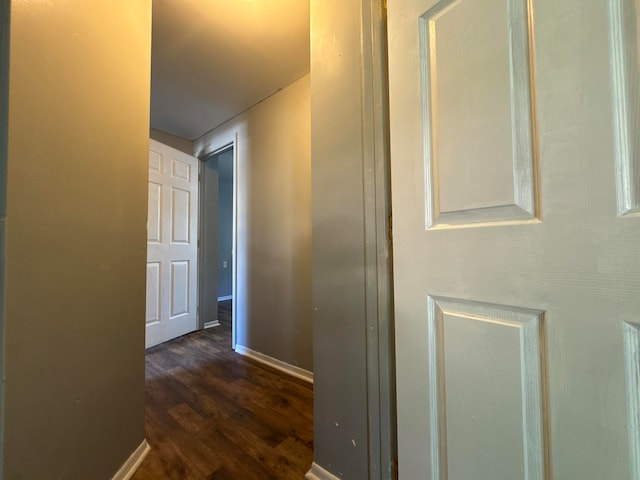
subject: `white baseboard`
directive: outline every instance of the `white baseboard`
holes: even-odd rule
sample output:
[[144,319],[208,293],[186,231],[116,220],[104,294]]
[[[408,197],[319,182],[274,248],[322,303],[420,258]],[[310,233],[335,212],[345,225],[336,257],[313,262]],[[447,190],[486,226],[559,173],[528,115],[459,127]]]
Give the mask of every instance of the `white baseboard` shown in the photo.
[[213,320],[213,321],[206,322],[204,325],[204,329],[206,329],[219,326],[220,324],[221,323],[217,320]]
[[311,467],[311,468],[304,477],[308,480],[340,480],[339,478],[329,472],[318,465],[314,462]]
[[232,295],[228,295],[226,296],[222,296],[217,298],[218,301],[222,301],[231,300],[233,299],[233,297]]
[[253,359],[278,370],[313,384],[313,373],[309,371],[255,351],[236,343],[234,350],[238,353]]
[[150,447],[145,438],[142,442],[125,462],[112,478],[112,480],[129,480],[133,475],[141,464],[150,450]]

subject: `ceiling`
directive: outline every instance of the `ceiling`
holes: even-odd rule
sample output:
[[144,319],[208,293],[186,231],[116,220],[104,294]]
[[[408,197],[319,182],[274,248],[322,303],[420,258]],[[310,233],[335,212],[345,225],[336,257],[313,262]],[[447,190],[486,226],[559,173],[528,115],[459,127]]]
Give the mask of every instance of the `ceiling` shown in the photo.
[[151,100],[151,127],[192,140],[200,136],[303,76],[309,71],[309,0],[153,0]]

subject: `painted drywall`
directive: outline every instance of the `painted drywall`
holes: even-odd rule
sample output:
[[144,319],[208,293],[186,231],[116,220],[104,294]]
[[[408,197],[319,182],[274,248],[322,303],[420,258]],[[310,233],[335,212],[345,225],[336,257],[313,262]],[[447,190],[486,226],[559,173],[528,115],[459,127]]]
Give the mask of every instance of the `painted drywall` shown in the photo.
[[231,149],[222,153],[218,157],[218,271],[218,298],[232,296],[232,268],[233,230],[233,153]]
[[[5,260],[6,197],[8,113],[8,83],[9,61],[9,39],[10,0],[0,0],[0,372],[4,372],[5,343],[4,338],[4,313],[5,307],[4,294]],[[2,477],[4,452],[4,382],[0,386],[0,480]]]
[[149,133],[150,138],[164,144],[174,148],[185,153],[189,155],[193,155],[194,148],[193,141],[179,136],[156,129],[150,128]]
[[12,2],[10,43],[5,304],[5,384],[4,477],[8,479],[110,479],[144,440],[144,331],[151,14],[151,0],[96,0],[89,2]]
[[309,89],[308,75],[195,141],[196,156],[203,157],[236,139],[238,197],[237,202],[237,297],[235,301],[237,324],[237,343],[252,350],[307,370],[312,370],[311,267],[310,116]]
[[388,230],[388,140],[385,60],[384,9],[382,0],[311,0],[311,101],[313,249],[314,375],[314,465],[308,475],[310,479],[332,476],[347,479],[389,480],[394,477],[393,345],[391,311],[391,266]]
[[[365,252],[364,237],[362,162],[360,47],[359,1],[346,0],[312,1],[311,42],[312,47],[311,70],[313,256],[314,360],[314,462],[340,478],[351,479],[368,478],[367,462],[366,329],[364,259]],[[324,44],[333,36],[332,48]]]

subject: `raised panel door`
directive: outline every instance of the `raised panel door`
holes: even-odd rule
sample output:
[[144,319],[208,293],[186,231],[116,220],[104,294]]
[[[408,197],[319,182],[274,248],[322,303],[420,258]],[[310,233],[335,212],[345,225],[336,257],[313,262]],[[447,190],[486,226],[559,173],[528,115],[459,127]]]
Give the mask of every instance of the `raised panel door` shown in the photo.
[[198,187],[197,177],[198,163],[197,159],[156,141],[150,139],[149,196],[147,262],[147,303],[146,348],[158,344],[197,329],[197,209]]
[[638,3],[633,0],[583,1],[527,0],[389,0],[388,7],[391,147],[399,470],[400,479],[461,480],[640,479],[640,277],[639,157],[640,119],[638,60]]

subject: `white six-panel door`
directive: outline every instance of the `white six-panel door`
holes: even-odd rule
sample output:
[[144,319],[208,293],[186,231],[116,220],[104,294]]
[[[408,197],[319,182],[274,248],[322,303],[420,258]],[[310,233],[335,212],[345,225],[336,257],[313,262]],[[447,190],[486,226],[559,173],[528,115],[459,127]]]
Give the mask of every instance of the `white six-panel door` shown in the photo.
[[402,480],[640,480],[640,201],[639,2],[630,0],[388,0],[392,188],[394,219],[394,267],[397,369],[399,473]]
[[197,326],[196,304],[197,300],[197,256],[198,160],[177,150],[150,139],[149,168],[149,194],[147,272],[146,341],[146,348],[195,330]]

